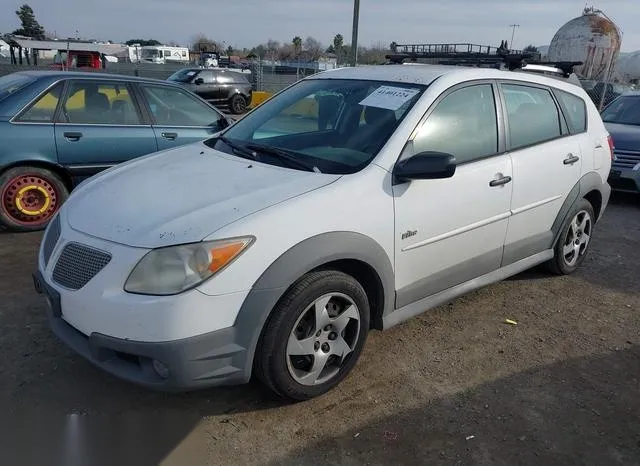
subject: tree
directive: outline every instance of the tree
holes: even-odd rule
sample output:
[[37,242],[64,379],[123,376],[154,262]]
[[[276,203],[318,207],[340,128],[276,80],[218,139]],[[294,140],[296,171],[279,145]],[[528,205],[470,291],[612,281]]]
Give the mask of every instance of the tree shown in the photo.
[[275,40],[271,39],[270,38],[267,42],[266,47],[266,55],[269,60],[274,60],[278,57],[281,46],[279,42]]
[[200,52],[214,52],[219,50],[218,44],[213,40],[208,38],[203,34],[197,34],[192,41],[192,50]]
[[127,41],[126,40],[125,45],[131,46],[134,44],[138,44],[141,46],[152,46],[163,45],[158,41],[154,39],[131,39]]
[[14,31],[13,34],[31,37],[32,39],[41,40],[45,39],[45,32],[43,28],[36,19],[33,9],[28,4],[24,4],[15,12],[21,23],[21,28]]
[[321,57],[323,48],[321,43],[313,37],[306,37],[304,44],[304,49],[309,59],[313,61],[317,60]]
[[292,43],[294,47],[294,51],[295,55],[301,54],[300,53],[302,49],[302,38],[298,36],[295,36],[292,41]]
[[344,39],[342,34],[336,34],[333,39],[333,43],[330,47],[332,51],[326,50],[330,53],[335,53],[337,61],[340,64],[345,56],[344,51]]
[[536,46],[532,45],[528,45],[522,50],[525,52],[539,53],[539,49]]
[[343,34],[336,34],[333,40],[333,46],[336,51],[342,48],[344,44],[344,39],[342,35]]
[[291,44],[283,44],[278,50],[278,60],[285,61],[294,59],[298,56],[298,52],[296,50],[295,45]]
[[233,47],[230,45],[229,45],[226,50],[227,55],[231,56],[232,54],[233,56],[234,51]]
[[267,52],[266,45],[265,47],[262,43],[255,48],[255,51],[259,58],[264,58]]
[[389,49],[394,52],[396,51],[396,48],[398,44],[394,41],[392,41],[389,46]]

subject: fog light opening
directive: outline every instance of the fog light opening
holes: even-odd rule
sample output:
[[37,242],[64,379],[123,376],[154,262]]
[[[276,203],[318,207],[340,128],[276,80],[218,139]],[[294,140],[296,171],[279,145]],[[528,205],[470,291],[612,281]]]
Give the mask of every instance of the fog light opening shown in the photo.
[[166,365],[159,361],[154,359],[153,361],[152,359],[152,365],[155,371],[161,378],[166,379],[169,377],[170,373],[169,369]]

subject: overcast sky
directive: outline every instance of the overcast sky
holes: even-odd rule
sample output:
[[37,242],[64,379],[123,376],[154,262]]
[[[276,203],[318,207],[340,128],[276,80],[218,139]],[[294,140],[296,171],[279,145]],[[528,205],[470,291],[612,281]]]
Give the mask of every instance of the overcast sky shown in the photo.
[[[289,43],[294,36],[313,36],[327,46],[337,32],[343,34],[346,43],[350,43],[353,6],[353,0],[113,0],[101,2],[94,0],[26,0],[34,10],[39,21],[48,32],[54,32],[61,37],[75,36],[77,29],[81,37],[120,41],[136,38],[152,38],[165,42],[173,41],[187,45],[195,34],[202,33],[213,39],[239,48],[252,46],[271,39]],[[499,45],[501,39],[511,39],[510,24],[518,23],[514,44],[519,49],[529,44],[548,45],[557,29],[569,20],[581,14],[586,0],[361,0],[359,41],[361,45],[400,43],[421,43],[468,42],[485,45]],[[601,0],[592,5],[603,10],[624,32],[622,51],[640,50],[640,0]],[[11,32],[19,26],[17,18],[12,12],[25,0],[4,1],[0,15],[0,32]]]

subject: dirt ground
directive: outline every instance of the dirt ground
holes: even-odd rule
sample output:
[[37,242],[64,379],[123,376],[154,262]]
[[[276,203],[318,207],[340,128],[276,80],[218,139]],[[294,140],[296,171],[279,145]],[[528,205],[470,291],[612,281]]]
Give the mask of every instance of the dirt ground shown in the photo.
[[[350,464],[597,465],[640,465],[640,197],[615,195],[597,231],[589,257],[579,272],[569,277],[550,277],[540,268],[476,292],[383,333],[373,331],[358,366],[340,387],[325,396],[305,403],[287,404],[274,398],[255,381],[245,386],[174,395],[155,393],[124,383],[94,368],[57,341],[48,328],[43,299],[33,291],[31,279],[40,234],[0,234],[0,464],[7,465],[289,465]],[[517,326],[505,324],[505,318],[517,320]]]

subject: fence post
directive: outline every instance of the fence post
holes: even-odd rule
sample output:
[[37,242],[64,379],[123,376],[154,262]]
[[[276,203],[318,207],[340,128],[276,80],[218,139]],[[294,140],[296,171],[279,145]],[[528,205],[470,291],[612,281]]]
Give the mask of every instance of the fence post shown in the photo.
[[256,82],[257,90],[259,91],[263,91],[263,66],[262,59],[260,56],[258,59],[256,75]]

